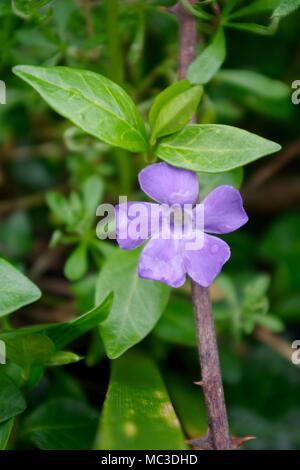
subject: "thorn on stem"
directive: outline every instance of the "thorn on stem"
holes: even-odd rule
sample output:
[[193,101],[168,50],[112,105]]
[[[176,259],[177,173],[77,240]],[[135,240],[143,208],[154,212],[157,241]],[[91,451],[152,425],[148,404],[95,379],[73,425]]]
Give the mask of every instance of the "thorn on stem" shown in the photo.
[[201,380],[199,381],[192,382],[195,384],[195,385],[203,387],[204,386],[204,382]]
[[241,447],[243,444],[249,441],[254,440],[257,438],[254,436],[249,435],[241,438],[232,436],[231,438],[234,449],[235,448]]

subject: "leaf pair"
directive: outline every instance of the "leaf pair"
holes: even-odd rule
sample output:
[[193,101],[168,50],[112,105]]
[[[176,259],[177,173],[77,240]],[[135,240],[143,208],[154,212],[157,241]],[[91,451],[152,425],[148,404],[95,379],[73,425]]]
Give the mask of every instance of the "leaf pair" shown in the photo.
[[[250,133],[230,126],[214,125],[199,125],[185,126],[195,111],[202,94],[202,86],[191,86],[188,81],[181,81],[168,88],[157,97],[150,112],[150,121],[152,129],[151,141],[152,145],[159,137],[158,146],[153,150],[158,157],[176,166],[196,171],[213,172],[224,172],[244,165],[280,149],[279,145]],[[104,77],[91,72],[61,67],[49,67],[19,66],[14,69],[15,73],[32,85],[53,108],[88,133],[108,143],[133,151],[146,152],[149,147],[148,140],[143,123],[131,99],[120,87]],[[216,37],[213,48],[218,51],[223,41],[221,30]],[[215,60],[212,73],[215,73],[217,67]],[[206,78],[211,75],[207,71]]]

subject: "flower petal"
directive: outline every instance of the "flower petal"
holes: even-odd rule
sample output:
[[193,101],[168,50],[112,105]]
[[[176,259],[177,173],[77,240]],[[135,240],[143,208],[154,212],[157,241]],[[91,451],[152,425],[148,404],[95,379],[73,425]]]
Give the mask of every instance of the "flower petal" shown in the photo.
[[198,250],[191,250],[185,249],[184,256],[184,263],[187,272],[192,279],[203,287],[208,287],[220,272],[224,264],[230,257],[230,248],[224,241],[216,237],[206,234],[204,236],[204,243],[202,248]]
[[238,229],[248,221],[248,217],[243,207],[243,202],[239,191],[231,186],[224,185],[218,187],[209,193],[203,201],[204,209],[204,222],[205,232],[217,234],[223,234],[231,232]]
[[150,165],[143,169],[139,174],[139,181],[141,188],[148,196],[157,201],[170,205],[177,204],[181,205],[186,204],[192,204],[196,203],[199,191],[198,177],[195,172],[174,167],[163,162]]
[[151,239],[146,245],[141,254],[138,269],[139,276],[143,278],[159,281],[167,284],[172,287],[178,287],[184,284],[186,278],[186,274],[183,261],[182,240],[178,240],[172,237],[173,238],[167,240],[161,239]]
[[149,239],[151,235],[159,230],[159,221],[161,218],[161,211],[163,208],[157,204],[144,202],[129,202],[116,205],[115,207],[116,227],[116,236],[118,244],[122,249],[129,250],[133,249],[142,244],[145,240]]

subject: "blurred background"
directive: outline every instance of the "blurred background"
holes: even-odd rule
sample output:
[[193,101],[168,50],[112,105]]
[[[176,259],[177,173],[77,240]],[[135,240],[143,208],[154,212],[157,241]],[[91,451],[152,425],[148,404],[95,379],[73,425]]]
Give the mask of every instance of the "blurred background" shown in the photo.
[[[154,0],[59,0],[35,2],[0,0],[0,79],[6,83],[6,104],[0,104],[0,254],[24,272],[41,288],[43,295],[39,302],[16,313],[11,321],[15,327],[68,320],[93,307],[96,278],[107,257],[114,249],[114,243],[101,244],[97,242],[95,209],[101,201],[116,203],[119,194],[127,194],[129,199],[141,198],[137,181],[137,172],[148,163],[141,157],[108,146],[85,135],[51,110],[38,94],[12,73],[12,67],[17,64],[64,65],[96,71],[121,84],[138,105],[140,112],[146,116],[154,97],[176,79],[178,44],[178,27],[176,18],[167,8],[175,2]],[[299,127],[300,107],[291,103],[292,82],[300,78],[299,10],[281,21],[274,35],[259,35],[240,30],[226,29],[227,56],[222,68],[207,86],[198,113],[198,121],[203,123],[218,122],[244,128],[281,144],[282,151],[248,166],[243,171],[235,171],[225,175],[199,175],[202,197],[217,184],[229,183],[240,186],[250,221],[241,231],[225,237],[232,249],[232,258],[210,290],[218,332],[223,377],[231,430],[234,435],[254,435],[257,439],[244,446],[250,449],[300,449],[300,368],[291,361],[291,342],[300,338],[300,140]],[[189,285],[172,292],[170,302],[154,330],[138,347],[154,359],[166,383],[174,407],[187,437],[192,438],[204,434],[207,428],[202,393],[193,382],[200,379]],[[70,396],[86,401],[99,412],[108,386],[110,365],[98,335],[93,332],[77,341],[72,349],[86,358],[79,363],[49,371],[28,395],[27,416],[52,397]],[[212,31],[199,25],[199,53],[206,43]],[[255,16],[255,22],[267,24],[268,12],[263,11]],[[85,195],[88,191],[90,217],[86,217]],[[15,443],[16,448],[25,447],[21,439]],[[97,191],[91,190],[91,181],[97,182]],[[26,447],[40,447],[34,440]]]

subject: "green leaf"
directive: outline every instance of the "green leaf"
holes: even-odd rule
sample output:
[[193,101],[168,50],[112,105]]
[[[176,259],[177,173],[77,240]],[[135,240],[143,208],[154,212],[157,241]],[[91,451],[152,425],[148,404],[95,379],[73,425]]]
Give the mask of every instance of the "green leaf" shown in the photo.
[[0,424],[11,418],[23,412],[26,407],[26,403],[24,398],[22,394],[16,385],[10,377],[4,373],[0,371],[0,401],[1,405],[0,410]]
[[86,211],[86,215],[92,220],[96,217],[96,210],[101,201],[103,195],[104,187],[103,180],[98,176],[95,175],[90,177],[84,182],[82,190],[83,194],[83,199],[84,207]]
[[31,85],[45,100],[53,109],[89,134],[111,145],[127,149],[134,152],[146,151],[148,147],[144,125],[132,100],[120,86],[103,76],[89,71],[64,67],[45,67],[20,65],[13,68],[14,73]]
[[68,258],[65,264],[64,269],[64,273],[67,278],[72,281],[76,281],[83,277],[87,271],[88,267],[87,250],[87,246],[85,242],[79,244],[76,248],[71,254]]
[[40,290],[32,282],[9,263],[2,258],[0,258],[0,316],[3,316],[15,311],[22,307],[35,301],[40,298],[41,294]]
[[275,333],[279,333],[283,331],[284,329],[284,324],[278,317],[271,315],[267,314],[269,315],[259,315],[255,317],[256,323],[259,324],[264,327]]
[[226,46],[224,33],[223,29],[219,29],[215,35],[210,45],[208,45],[200,55],[193,61],[189,67],[187,76],[190,81],[194,84],[204,84],[210,81],[214,75],[221,66],[225,59],[226,55]]
[[273,21],[267,26],[255,23],[246,23],[230,22],[226,23],[226,26],[235,29],[256,34],[265,36],[269,36],[274,34],[276,30],[278,25],[276,21]]
[[216,80],[219,82],[234,86],[234,87],[256,95],[263,99],[263,98],[278,101],[289,99],[290,95],[290,88],[288,85],[281,81],[273,79],[254,71],[248,70],[235,70],[221,70],[216,76]]
[[154,363],[147,357],[140,353],[135,353],[131,351],[121,358],[113,362],[111,379],[103,411],[100,429],[96,441],[96,449],[125,450],[177,450],[186,449],[184,437],[164,384]]
[[69,322],[45,325],[41,324],[0,333],[0,340],[3,340],[6,344],[10,343],[15,345],[19,343],[23,337],[27,337],[34,334],[45,335],[54,343],[57,350],[61,349],[96,326],[107,317],[112,301],[112,295],[110,294],[96,307],[88,312]]
[[112,295],[107,295],[102,298],[102,300],[97,303],[97,306],[88,312],[69,322],[49,326],[45,331],[54,343],[57,349],[61,349],[99,324],[105,320],[109,313],[112,302]]
[[13,334],[5,339],[6,347],[6,354],[8,359],[12,362],[19,365],[28,371],[32,365],[42,366],[46,364],[54,352],[54,344],[46,335],[37,333],[31,333],[33,334],[23,335],[16,339]]
[[222,70],[215,77],[217,83],[225,86],[227,91],[231,91],[235,100],[241,102],[241,104],[271,117],[285,118],[291,115],[293,108],[290,99],[290,87],[282,81],[275,80],[256,72],[248,70]]
[[46,200],[49,207],[56,217],[60,222],[69,223],[72,221],[72,212],[69,204],[67,200],[63,195],[58,192],[48,192],[46,196]]
[[82,356],[80,356],[70,351],[56,351],[50,358],[47,362],[46,366],[48,367],[59,366],[65,365],[78,362],[83,359]]
[[245,6],[236,11],[229,16],[230,19],[234,19],[246,16],[256,15],[262,13],[266,13],[270,11],[272,11],[277,7],[279,0],[256,0]]
[[11,0],[12,8],[12,9],[14,13],[22,18],[26,19],[33,14],[38,12],[38,10],[44,6],[52,0]]
[[300,0],[282,0],[277,7],[273,13],[272,17],[285,17],[292,13],[300,7]]
[[188,125],[179,132],[169,137],[163,139],[158,145],[156,149],[156,154],[158,157],[172,165],[196,171],[215,173],[227,171],[244,165],[281,149],[280,145],[244,130],[226,125],[216,124]]
[[100,330],[101,334],[107,354],[112,359],[117,358],[128,349],[140,341],[152,330],[166,306],[170,291],[169,287],[159,282],[142,279],[138,277],[137,270],[137,265],[140,254],[140,250],[136,250],[129,252],[119,250],[109,258],[101,271],[97,284],[96,293],[96,302],[102,302],[109,292],[114,292],[114,297],[112,307],[109,315],[105,321],[100,324]]
[[42,404],[31,413],[24,422],[21,434],[21,438],[26,441],[31,440],[39,449],[50,450],[81,450],[90,449],[93,441],[98,419],[98,413],[84,402],[69,398],[59,398]]
[[244,173],[243,168],[240,167],[223,173],[203,173],[199,172],[198,174],[200,186],[200,198],[201,200],[210,192],[217,187],[221,185],[229,185],[234,187],[238,189],[241,187],[243,180]]
[[191,86],[187,80],[183,80],[172,85],[157,96],[150,110],[149,119],[152,130],[150,142],[154,144],[157,138],[162,136],[171,134],[179,130],[187,124],[195,113],[203,93],[203,86]]
[[10,436],[13,428],[14,420],[15,419],[10,419],[0,424],[0,450],[6,450],[9,439]]

